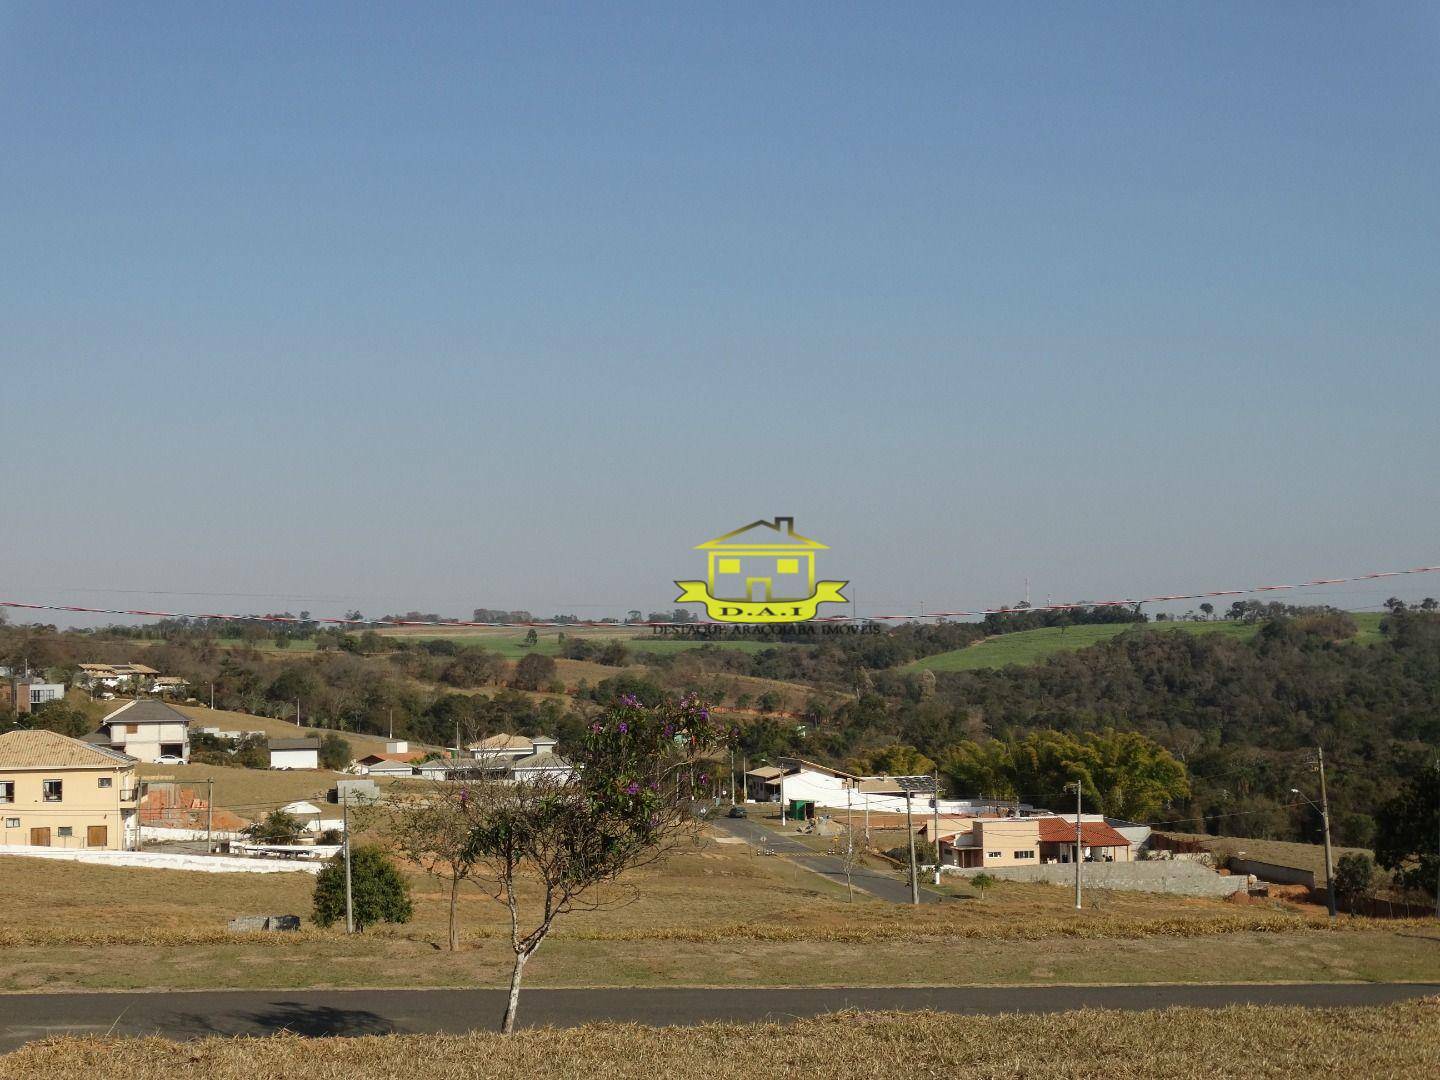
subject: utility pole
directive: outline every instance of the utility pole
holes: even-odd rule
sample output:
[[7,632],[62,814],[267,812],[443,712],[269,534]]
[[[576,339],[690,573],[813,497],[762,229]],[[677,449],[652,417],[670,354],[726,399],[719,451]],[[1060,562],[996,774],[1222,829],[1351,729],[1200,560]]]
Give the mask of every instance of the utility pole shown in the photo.
[[351,851],[350,834],[348,826],[348,790],[341,793],[342,812],[343,846],[345,877],[346,922],[347,934],[354,934],[353,895],[351,869]]
[[[1077,795],[1076,812],[1075,845],[1074,859],[1075,863],[1075,909],[1079,911],[1083,910],[1082,897],[1081,864],[1083,855],[1082,842],[1082,800],[1083,784],[1078,780],[1073,783]],[[1067,790],[1072,785],[1066,784]]]
[[907,832],[909,839],[909,860],[911,895],[911,901],[913,905],[919,905],[918,872],[912,813],[912,802],[913,794],[908,785],[905,790],[906,800]]
[[209,708],[213,711],[215,707],[214,700],[214,684],[212,680],[209,685],[210,692],[209,695]]
[[855,862],[854,847],[853,816],[853,780],[847,782],[847,807],[846,830],[847,841],[845,866],[847,885],[847,899],[853,903],[853,885],[852,876]]
[[941,869],[939,827],[939,807],[938,766],[933,775],[933,797],[932,801],[933,809],[932,840],[935,852],[934,883],[938,887],[941,883]]
[[207,854],[214,853],[213,834],[213,779],[207,779],[207,804],[206,821],[207,843]]
[[736,805],[736,777],[734,765],[734,751],[732,745],[729,749],[730,792],[732,806]]
[[1323,747],[1316,746],[1316,763],[1318,768],[1321,797],[1321,806],[1323,829],[1325,867],[1327,884],[1327,902],[1329,917],[1333,920],[1337,913],[1331,842],[1330,820],[1323,753]]

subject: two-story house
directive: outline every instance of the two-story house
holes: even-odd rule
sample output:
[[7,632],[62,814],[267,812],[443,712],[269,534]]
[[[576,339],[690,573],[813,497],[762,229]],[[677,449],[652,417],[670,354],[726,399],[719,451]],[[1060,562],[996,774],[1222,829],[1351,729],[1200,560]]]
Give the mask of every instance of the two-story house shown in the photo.
[[124,754],[45,730],[17,730],[0,735],[0,844],[28,846],[121,849],[131,846],[138,837],[136,761]]
[[[537,753],[533,740],[524,736],[500,733],[470,744],[466,748],[483,767],[499,772],[508,772],[510,767],[516,760]],[[554,740],[550,740],[550,745],[554,746]]]
[[142,699],[125,704],[103,718],[99,730],[85,738],[85,742],[111,748],[143,762],[154,763],[170,758],[187,763],[190,750],[188,735],[190,718],[165,703],[151,699]]

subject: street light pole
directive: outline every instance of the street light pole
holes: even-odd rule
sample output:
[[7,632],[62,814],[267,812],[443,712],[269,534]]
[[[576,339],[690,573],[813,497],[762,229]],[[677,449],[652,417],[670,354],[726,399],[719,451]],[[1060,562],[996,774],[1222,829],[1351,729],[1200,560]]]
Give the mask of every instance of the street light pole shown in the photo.
[[1073,785],[1077,796],[1076,811],[1075,844],[1074,860],[1075,864],[1075,907],[1077,911],[1083,910],[1082,897],[1081,865],[1082,859],[1082,823],[1081,819],[1083,784],[1078,780],[1071,785],[1066,785],[1067,790]]
[[941,883],[941,871],[939,825],[939,807],[938,766],[933,775],[933,835],[931,839],[934,845],[935,858],[934,875],[934,884],[938,887]]
[[347,934],[354,934],[355,930],[353,910],[353,898],[351,868],[351,851],[350,834],[348,826],[348,792],[341,792],[345,885],[346,916]]
[[1321,797],[1321,807],[1323,830],[1325,868],[1327,884],[1327,904],[1329,916],[1333,921],[1337,913],[1330,826],[1323,748],[1317,746],[1316,751]]
[[913,794],[907,784],[905,791],[906,802],[907,832],[909,839],[909,850],[911,901],[913,905],[919,905],[918,870],[916,856],[915,838],[913,826],[912,807]]

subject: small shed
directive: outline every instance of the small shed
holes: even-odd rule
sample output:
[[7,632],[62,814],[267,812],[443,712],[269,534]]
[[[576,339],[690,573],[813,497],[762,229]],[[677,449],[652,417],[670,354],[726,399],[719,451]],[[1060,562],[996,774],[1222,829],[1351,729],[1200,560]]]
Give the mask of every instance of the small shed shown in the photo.
[[318,756],[320,748],[320,739],[313,737],[272,739],[269,744],[270,760],[270,768],[286,770],[317,770],[319,766]]

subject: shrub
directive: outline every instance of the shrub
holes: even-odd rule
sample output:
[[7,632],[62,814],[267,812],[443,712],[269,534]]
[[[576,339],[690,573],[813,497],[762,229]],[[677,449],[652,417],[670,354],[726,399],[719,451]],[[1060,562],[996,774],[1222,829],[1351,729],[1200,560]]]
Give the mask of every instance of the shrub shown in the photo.
[[329,733],[322,738],[318,759],[320,767],[334,771],[342,771],[348,767],[353,758],[351,744],[339,734]]
[[982,900],[985,890],[994,886],[997,882],[997,878],[985,873],[979,873],[970,878],[970,883],[981,896]]
[[303,830],[302,823],[294,816],[281,810],[275,810],[261,821],[254,823],[245,830],[246,834],[257,843],[268,844],[289,844],[294,842]]
[[[404,923],[410,921],[413,911],[409,883],[384,851],[377,847],[367,845],[353,848],[351,855],[351,871],[354,921],[357,931],[378,923]],[[324,928],[346,919],[344,851],[335,855],[317,877],[314,895],[313,919]]]
[[1342,856],[1337,863],[1335,873],[1335,887],[1338,895],[1350,901],[1367,896],[1372,888],[1375,875],[1375,866],[1370,856],[1363,853],[1349,853]]
[[536,691],[554,679],[556,674],[556,665],[554,659],[541,653],[528,653],[517,663],[512,684],[517,689]]

